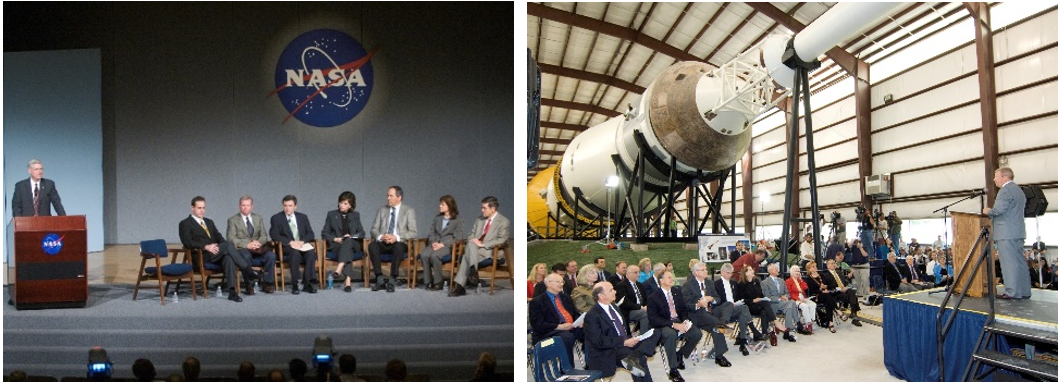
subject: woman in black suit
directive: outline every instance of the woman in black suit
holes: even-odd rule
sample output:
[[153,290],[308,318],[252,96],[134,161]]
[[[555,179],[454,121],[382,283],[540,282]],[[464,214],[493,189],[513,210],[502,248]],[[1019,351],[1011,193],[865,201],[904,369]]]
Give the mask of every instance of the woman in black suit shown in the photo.
[[813,300],[818,305],[822,305],[826,310],[827,321],[826,323],[820,319],[819,325],[827,328],[833,333],[837,332],[833,322],[833,318],[837,301],[834,293],[829,292],[827,286],[820,275],[816,266],[815,262],[808,262],[806,265],[806,270],[809,277],[805,280],[808,285],[809,298]]
[[[735,298],[743,300],[749,309],[750,314],[760,316],[761,320],[761,331],[770,335],[770,343],[774,346],[777,342],[777,332],[789,332],[777,319],[775,312],[769,299],[764,296],[761,287],[760,281],[756,276],[754,265],[746,265],[739,276],[739,280],[737,284]],[[772,324],[774,324],[774,330],[770,329]]]
[[321,235],[327,242],[328,250],[336,255],[338,263],[335,271],[327,274],[337,280],[344,279],[344,292],[352,292],[350,269],[349,263],[353,261],[356,254],[362,251],[362,239],[366,235],[360,220],[360,214],[354,210],[356,203],[356,196],[351,191],[344,191],[338,198],[337,209],[330,211],[326,216],[326,220]]
[[[462,219],[458,217],[459,211],[454,198],[449,195],[444,195],[439,200],[439,212],[433,220],[433,225],[428,234],[427,246],[420,253],[418,257],[422,264],[424,272],[423,282],[427,290],[443,290],[442,261],[443,257],[451,254],[451,246],[462,239],[463,227]],[[460,257],[451,257],[452,261]]]

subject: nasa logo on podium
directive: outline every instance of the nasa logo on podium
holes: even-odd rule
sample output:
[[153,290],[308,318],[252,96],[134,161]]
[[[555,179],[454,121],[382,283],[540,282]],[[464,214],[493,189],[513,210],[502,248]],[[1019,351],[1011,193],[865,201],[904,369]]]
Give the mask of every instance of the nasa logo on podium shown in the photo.
[[50,233],[45,236],[42,240],[42,248],[44,252],[50,255],[55,255],[59,253],[62,249],[63,245],[62,240],[64,238],[54,233]]
[[302,34],[291,41],[280,55],[275,72],[275,89],[270,95],[277,94],[281,103],[289,113],[282,122],[294,117],[307,125],[324,128],[337,126],[348,122],[360,113],[368,103],[374,83],[372,64],[370,60],[376,50],[368,53],[357,40],[343,32],[330,29],[317,29]]

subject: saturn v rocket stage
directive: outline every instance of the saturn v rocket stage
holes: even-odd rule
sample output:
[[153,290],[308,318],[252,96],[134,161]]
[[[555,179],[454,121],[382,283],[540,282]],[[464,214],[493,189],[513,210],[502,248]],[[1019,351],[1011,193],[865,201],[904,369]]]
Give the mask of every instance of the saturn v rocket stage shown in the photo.
[[[594,237],[607,230],[614,236],[665,237],[674,215],[685,225],[689,237],[696,236],[710,218],[728,232],[732,231],[720,214],[719,207],[726,178],[734,176],[735,165],[747,151],[751,141],[750,126],[754,119],[787,95],[787,86],[793,82],[795,71],[783,63],[796,54],[800,61],[810,62],[887,12],[897,3],[839,3],[792,38],[781,35],[772,36],[719,68],[701,62],[681,62],[671,66],[653,80],[636,105],[623,114],[587,129],[574,138],[557,164],[539,173],[528,185],[528,225],[540,235],[548,237]],[[688,214],[684,220],[674,208],[674,202],[685,190],[688,194]],[[697,211],[699,197],[708,202],[709,211],[700,220]],[[716,192],[710,194],[701,184],[715,180],[720,182]]]

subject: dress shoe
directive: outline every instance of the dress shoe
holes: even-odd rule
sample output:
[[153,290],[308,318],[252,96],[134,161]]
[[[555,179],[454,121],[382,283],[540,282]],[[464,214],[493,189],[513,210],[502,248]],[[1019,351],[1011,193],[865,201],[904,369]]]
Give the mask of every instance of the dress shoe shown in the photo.
[[749,350],[748,350],[746,345],[745,342],[744,342],[739,345],[740,352],[744,355],[742,356],[748,356],[749,354]]
[[673,369],[669,374],[669,379],[673,382],[685,382],[685,381],[682,377],[677,369]]
[[1014,298],[1006,294],[999,294],[995,296],[998,299],[1009,300]]
[[271,294],[275,292],[275,285],[273,284],[265,284],[263,287],[263,292],[267,294]]
[[767,338],[765,336],[759,333],[755,332],[753,334],[753,341],[763,341]]
[[470,286],[474,286],[478,284],[479,283],[479,279],[478,270],[472,270],[470,274],[468,275],[467,282]]
[[438,291],[443,289],[442,283],[434,283],[436,284],[432,284],[429,286],[429,290],[434,291]]
[[861,327],[862,325],[862,323],[857,320],[854,317],[851,321],[851,322],[854,326]]
[[372,291],[378,291],[382,289],[383,287],[382,277],[378,277],[378,280],[374,283],[372,287]]
[[[629,370],[634,377],[642,377],[647,375],[647,370],[642,367],[638,359],[635,355],[631,355],[621,360],[621,364],[625,369]],[[456,287],[461,289],[461,286]]]
[[317,289],[312,285],[314,284],[307,283],[304,287],[304,291],[312,294],[317,293]]
[[791,342],[795,342],[797,341],[795,337],[788,331],[784,333],[783,338],[788,341]]
[[254,295],[255,293],[254,286],[251,284],[247,284],[245,287],[245,294],[248,295]]
[[239,296],[238,292],[235,291],[235,289],[230,289],[230,294],[228,298],[229,300],[237,302],[242,302],[242,298]]
[[292,289],[291,293],[294,295],[298,295],[300,292],[299,288],[297,284],[292,284]]
[[450,297],[455,297],[462,296],[466,294],[466,292],[463,286],[459,285],[455,285],[453,290],[447,295]]
[[771,332],[769,335],[769,339],[771,347],[772,346],[777,346],[778,338],[777,340],[777,335],[775,332]]
[[352,290],[351,286],[348,285],[343,288],[343,291],[348,293],[352,292]]
[[395,291],[395,282],[397,281],[391,280],[386,283],[386,291],[390,293],[394,293]]
[[346,277],[344,274],[336,272],[331,272],[329,275],[332,277],[334,282],[346,281]]
[[722,356],[718,356],[715,360],[715,362],[718,366],[723,367],[731,367],[732,364],[724,357]]
[[258,271],[252,270],[248,270],[248,271],[245,275],[247,281],[250,282],[255,282],[262,278]]
[[684,359],[684,357],[682,356],[677,352],[676,356],[677,360],[677,365],[676,369],[680,370],[684,370],[686,369]]

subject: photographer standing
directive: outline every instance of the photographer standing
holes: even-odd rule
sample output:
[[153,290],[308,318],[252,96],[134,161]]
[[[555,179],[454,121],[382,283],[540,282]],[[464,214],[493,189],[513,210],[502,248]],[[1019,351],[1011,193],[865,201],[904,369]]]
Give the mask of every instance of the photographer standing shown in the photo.
[[[888,227],[888,233],[889,237],[892,242],[895,249],[899,249],[899,244],[901,233],[902,223],[901,219],[897,215],[896,211],[891,211],[886,219]],[[899,254],[899,250],[894,252]]]
[[835,211],[831,213],[832,217],[832,224],[834,233],[832,243],[844,244],[846,239],[846,221],[839,211]]
[[869,271],[870,267],[869,262],[869,254],[860,239],[854,239],[850,248],[850,266],[854,275],[852,281],[856,291],[857,296],[862,298],[869,295]]
[[873,248],[873,236],[874,224],[867,209],[862,207],[856,207],[857,220],[860,224],[860,238],[863,245],[867,248]]

